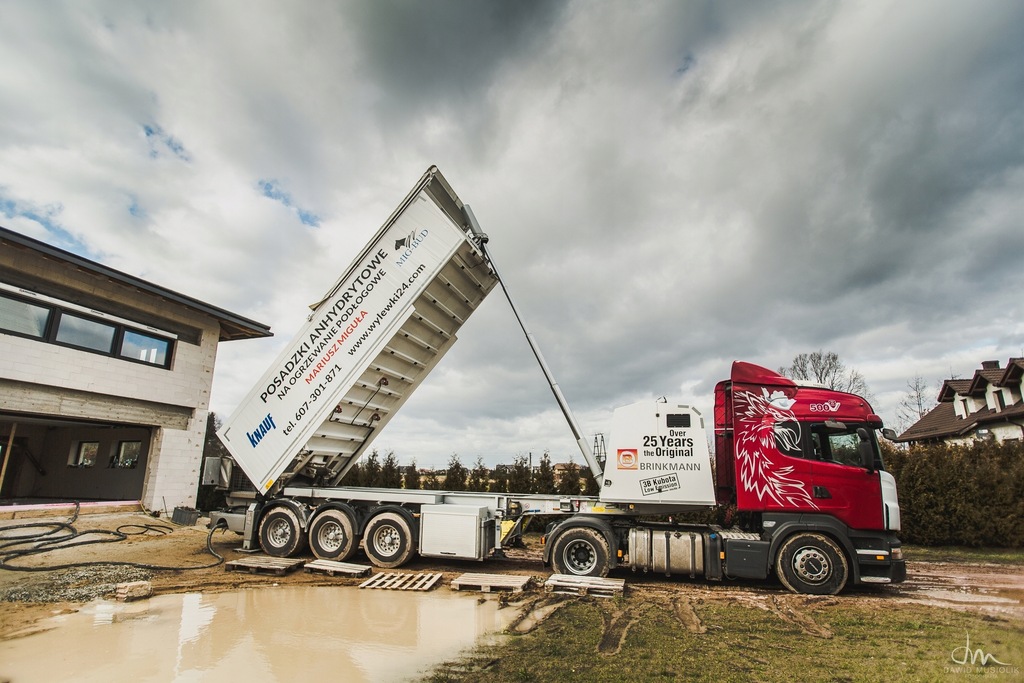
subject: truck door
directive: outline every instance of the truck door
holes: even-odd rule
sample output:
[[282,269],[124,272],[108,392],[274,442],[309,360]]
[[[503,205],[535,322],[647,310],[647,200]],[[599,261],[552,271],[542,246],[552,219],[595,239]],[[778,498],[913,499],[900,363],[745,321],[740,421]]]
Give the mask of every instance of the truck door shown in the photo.
[[[807,424],[807,447],[812,463],[811,484],[814,503],[821,512],[830,513],[853,529],[883,529],[880,480],[877,469],[868,470],[862,465],[859,447],[861,436],[856,429],[862,425],[844,424],[840,427],[830,426],[825,422]],[[869,438],[874,439],[873,430],[861,430],[867,432]]]

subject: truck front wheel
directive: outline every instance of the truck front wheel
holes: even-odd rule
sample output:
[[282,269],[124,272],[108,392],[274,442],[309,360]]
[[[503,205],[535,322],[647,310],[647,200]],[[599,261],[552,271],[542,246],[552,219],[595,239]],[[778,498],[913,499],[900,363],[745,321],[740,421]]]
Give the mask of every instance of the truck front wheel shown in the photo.
[[578,527],[566,531],[558,536],[552,549],[552,565],[557,573],[584,576],[606,577],[610,569],[610,551],[607,541],[598,530],[586,527]]
[[835,595],[843,589],[847,581],[849,570],[846,558],[841,548],[833,541],[824,535],[813,533],[802,533],[792,536],[783,543],[776,562],[776,573],[781,582],[790,590],[797,593],[821,595]]
[[260,545],[267,554],[276,557],[290,557],[295,555],[303,549],[305,541],[297,515],[290,508],[283,506],[273,508],[264,515],[260,523],[259,531]]
[[382,512],[371,520],[364,533],[364,550],[373,564],[381,568],[394,568],[405,564],[415,552],[415,541],[410,524],[401,514],[394,512]]
[[343,562],[349,560],[358,549],[358,542],[354,534],[354,524],[349,514],[341,510],[329,509],[316,516],[309,529],[309,544],[314,555],[318,558]]

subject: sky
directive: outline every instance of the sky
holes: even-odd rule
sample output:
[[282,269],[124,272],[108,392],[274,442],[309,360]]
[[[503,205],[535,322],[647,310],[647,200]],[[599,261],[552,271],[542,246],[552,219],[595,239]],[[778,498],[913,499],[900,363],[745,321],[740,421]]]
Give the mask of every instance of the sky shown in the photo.
[[[0,1],[0,225],[266,324],[276,336],[220,345],[210,409],[226,417],[303,323],[307,314],[430,165],[437,165],[488,234],[490,252],[587,436],[608,432],[614,407],[654,397],[696,406],[711,420],[714,386],[738,359],[778,369],[803,352],[831,350],[866,379],[875,409],[890,423],[914,376],[938,390],[942,379],[971,376],[984,360],[1024,356],[1024,4],[1014,1],[571,2],[458,0],[70,2]],[[504,299],[495,291],[460,331],[459,341],[374,443],[405,462],[442,466],[456,453],[464,464],[510,462],[514,456],[550,452],[554,461],[582,458]]]

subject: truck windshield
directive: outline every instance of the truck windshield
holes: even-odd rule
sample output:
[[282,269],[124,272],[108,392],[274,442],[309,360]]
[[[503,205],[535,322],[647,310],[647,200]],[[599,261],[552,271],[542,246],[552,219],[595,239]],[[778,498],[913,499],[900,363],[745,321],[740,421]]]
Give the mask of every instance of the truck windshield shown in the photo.
[[882,462],[873,429],[865,429],[863,425],[845,423],[841,429],[821,423],[811,423],[810,428],[810,439],[811,457],[817,460],[861,468],[862,464],[859,448],[861,437],[858,433],[858,428],[862,429],[868,434],[875,457],[875,469],[882,469]]

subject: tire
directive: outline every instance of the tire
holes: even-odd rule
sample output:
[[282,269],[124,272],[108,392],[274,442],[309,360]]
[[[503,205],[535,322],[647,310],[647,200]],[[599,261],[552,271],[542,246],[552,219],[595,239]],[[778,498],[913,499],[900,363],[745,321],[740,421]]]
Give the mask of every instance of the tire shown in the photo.
[[350,515],[346,511],[335,509],[329,509],[317,515],[309,528],[308,538],[310,549],[317,558],[342,562],[346,561],[352,557],[358,549],[358,540],[354,532],[354,524]]
[[783,543],[776,561],[776,573],[781,582],[790,590],[797,593],[820,595],[835,595],[845,587],[849,574],[849,567],[847,559],[841,548],[831,539],[823,535],[814,533],[799,533],[789,538]]
[[363,537],[365,553],[375,566],[388,569],[401,566],[411,559],[415,553],[415,540],[411,526],[407,519],[397,512],[382,512],[374,517],[367,526]]
[[611,554],[607,540],[598,530],[585,527],[576,527],[568,530],[558,536],[552,549],[552,564],[556,573],[583,576],[605,577],[611,569],[610,560]]
[[291,557],[305,549],[306,537],[302,532],[298,517],[293,510],[284,506],[278,506],[273,508],[264,515],[260,523],[259,534],[260,544],[264,552],[275,557]]

